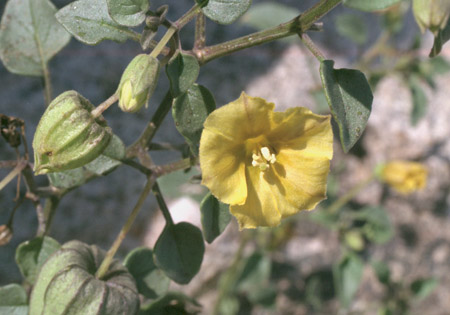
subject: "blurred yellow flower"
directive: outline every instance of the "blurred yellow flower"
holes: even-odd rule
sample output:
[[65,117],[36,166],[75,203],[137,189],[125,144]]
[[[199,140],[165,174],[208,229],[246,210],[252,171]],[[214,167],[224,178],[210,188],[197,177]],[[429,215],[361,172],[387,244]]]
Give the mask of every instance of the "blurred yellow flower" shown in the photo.
[[407,194],[423,188],[426,186],[427,176],[428,173],[427,170],[423,164],[415,162],[398,160],[400,161],[393,161],[389,162],[382,168],[381,173],[381,179],[400,193]]
[[230,211],[237,218],[240,228],[255,228],[259,226],[278,226],[281,219],[303,210],[311,210],[322,200],[326,198],[327,177],[333,152],[333,137],[329,116],[316,115],[306,108],[298,107],[289,109],[284,112],[274,112],[274,105],[261,98],[251,97],[242,92],[240,98],[212,112],[205,121],[200,143],[200,164],[202,171],[202,182],[219,200],[230,205]]

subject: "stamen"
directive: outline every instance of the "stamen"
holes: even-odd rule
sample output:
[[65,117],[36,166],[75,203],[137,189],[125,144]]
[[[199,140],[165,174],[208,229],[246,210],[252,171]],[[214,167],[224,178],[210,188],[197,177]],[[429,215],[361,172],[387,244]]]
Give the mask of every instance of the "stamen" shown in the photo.
[[[257,165],[261,171],[264,171],[268,169],[270,165],[276,162],[276,158],[275,154],[271,153],[269,148],[267,147],[263,147],[260,149],[260,153],[257,152],[252,154],[252,166],[256,167]],[[266,162],[270,162],[270,164],[268,163]]]

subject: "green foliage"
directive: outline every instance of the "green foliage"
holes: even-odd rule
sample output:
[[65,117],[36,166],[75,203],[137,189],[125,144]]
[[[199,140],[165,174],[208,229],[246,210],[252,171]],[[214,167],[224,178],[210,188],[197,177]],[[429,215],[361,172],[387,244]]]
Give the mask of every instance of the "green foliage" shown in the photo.
[[392,238],[393,234],[393,229],[385,210],[379,206],[369,206],[362,209],[355,214],[355,219],[359,220],[363,220],[362,230],[365,236],[372,242],[378,244],[382,244],[386,242]]
[[421,299],[425,298],[426,297],[435,289],[438,284],[438,283],[437,279],[433,278],[427,278],[423,279],[418,279],[412,282],[410,286],[411,291],[416,298]]
[[359,45],[363,45],[367,41],[368,33],[367,25],[364,21],[363,18],[357,15],[348,13],[350,14],[342,14],[337,16],[335,22],[337,32],[342,36],[347,38],[353,41]]
[[333,69],[334,63],[332,60],[325,60],[321,62],[320,73],[327,100],[334,118],[339,127],[341,142],[344,152],[348,152],[354,145],[363,133],[370,115],[373,97],[370,87],[363,73],[357,70],[349,69]]
[[1,21],[0,30],[0,58],[7,69],[11,72],[23,75],[40,76],[44,75],[44,70],[43,66],[69,42],[70,36],[61,26],[56,20],[54,16],[56,9],[50,1],[46,0],[9,0],[7,4]]
[[94,45],[104,40],[112,40],[118,42],[124,42],[128,39],[136,39],[136,34],[126,27],[122,26],[116,22],[109,16],[107,4],[105,0],[78,0],[71,3],[58,11],[55,16],[60,23],[78,40],[86,44]]
[[213,95],[204,87],[200,85],[194,84],[185,92],[174,99],[172,113],[177,130],[183,135],[190,147],[193,154],[197,156],[199,149],[199,144],[204,122],[207,117],[216,107]]
[[131,27],[137,26],[144,22],[146,15],[147,10],[148,10],[150,5],[148,0],[107,0],[108,12],[111,18],[116,22],[121,25]]
[[16,284],[10,284],[0,288],[0,314],[17,315],[28,315],[27,294],[25,290],[22,286]]
[[179,95],[188,91],[193,85],[197,79],[199,73],[200,67],[197,60],[194,56],[182,53],[179,53],[173,57],[169,62],[166,67],[166,72],[170,82],[170,87],[171,93],[174,98],[178,97]]
[[196,227],[186,222],[182,222],[174,225],[172,224],[167,225],[155,244],[154,253],[154,261],[157,267],[164,271],[168,277],[178,283],[183,284],[189,283],[194,276],[198,273],[202,262],[205,248],[201,231]]
[[398,3],[403,0],[343,0],[344,5],[345,5],[352,8],[364,11],[376,11],[383,10]]
[[378,279],[382,284],[387,285],[390,283],[390,271],[387,265],[383,262],[379,261],[374,261],[376,262],[372,262],[372,266]]
[[[200,307],[201,306],[196,300],[178,292],[168,292],[167,294],[147,304],[142,306],[139,315],[157,315],[180,314],[196,314]],[[188,312],[187,309],[192,310],[192,312]]]
[[39,237],[23,243],[19,245],[16,251],[15,259],[18,266],[22,274],[28,283],[32,285],[35,283],[37,275],[40,269],[47,259],[55,252],[60,248],[60,244],[55,240],[47,236]]
[[444,29],[440,30],[434,40],[433,46],[430,52],[429,56],[431,57],[435,57],[439,55],[441,51],[443,46],[450,38],[450,20],[449,20]]
[[414,127],[419,121],[419,120],[425,116],[427,107],[427,99],[425,93],[422,88],[417,77],[412,75],[408,81],[413,103],[411,114],[411,123]]
[[357,256],[353,254],[348,254],[343,257],[339,263],[334,266],[333,271],[335,287],[339,297],[340,301],[344,307],[348,307],[350,304],[359,287],[362,276],[364,265],[363,261]]
[[252,0],[242,0],[238,1],[234,0],[209,0],[206,6],[202,8],[204,14],[209,18],[215,22],[221,24],[231,24],[244,14],[249,8],[251,4]]
[[208,193],[204,198],[200,206],[202,227],[203,233],[205,239],[208,243],[212,243],[225,229],[228,225],[231,219],[231,215],[229,211],[229,206],[221,202],[210,193]]
[[276,2],[270,1],[266,1],[268,2],[259,3],[251,6],[249,10],[244,14],[240,20],[241,23],[248,25],[254,28],[259,30],[263,30],[277,25],[282,22],[286,22],[298,16],[301,12],[294,7],[289,6]]
[[153,252],[150,248],[140,247],[130,251],[124,260],[124,264],[130,273],[134,277],[137,286],[138,292],[147,298],[153,299],[161,296],[167,293],[169,287],[170,281],[162,271],[156,267],[153,261]]

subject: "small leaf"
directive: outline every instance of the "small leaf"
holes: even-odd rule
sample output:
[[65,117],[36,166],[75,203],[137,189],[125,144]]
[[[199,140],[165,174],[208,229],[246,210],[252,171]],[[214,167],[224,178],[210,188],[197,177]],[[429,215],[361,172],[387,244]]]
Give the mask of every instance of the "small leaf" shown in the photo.
[[107,5],[105,0],[79,0],[71,3],[59,10],[55,15],[58,21],[76,38],[80,41],[86,44],[93,45],[97,44],[102,41],[107,39],[119,42],[124,42],[128,39],[135,39],[136,35],[129,29],[116,23],[109,15]]
[[251,4],[252,0],[209,0],[207,5],[202,8],[204,14],[209,18],[215,22],[221,24],[231,24],[246,12],[249,8]]
[[[154,301],[142,306],[139,315],[151,315],[188,314],[198,314],[195,310],[199,310],[201,306],[196,300],[179,292],[168,292],[167,294],[161,297]],[[187,308],[194,309],[192,313],[186,311]]]
[[0,26],[0,56],[5,66],[10,72],[23,75],[40,76],[44,75],[42,65],[46,63],[69,42],[70,36],[58,22],[54,16],[56,9],[54,5],[48,0],[11,0],[7,2]]
[[446,25],[444,29],[440,30],[434,40],[433,46],[430,52],[429,57],[434,57],[438,56],[441,51],[443,46],[450,38],[450,20],[449,20]]
[[388,266],[383,262],[379,261],[374,261],[376,262],[372,262],[372,266],[378,279],[382,284],[387,285],[389,284],[390,280],[390,270]]
[[416,76],[412,76],[408,81],[413,103],[410,119],[413,126],[417,125],[420,119],[424,117],[427,111],[427,99],[425,93],[420,85],[419,80]]
[[289,6],[276,2],[263,2],[251,6],[249,10],[244,14],[240,20],[240,22],[244,24],[252,27],[259,30],[264,30],[278,25],[284,22],[286,22],[298,16],[301,12],[297,8]]
[[144,21],[146,17],[146,13],[148,10],[150,5],[148,0],[107,0],[108,10],[110,17],[116,22],[121,25],[125,26],[134,27],[139,25]]
[[29,284],[34,284],[38,273],[41,267],[48,258],[55,252],[60,248],[60,244],[55,240],[47,236],[43,237],[39,237],[23,243],[19,245],[16,251],[15,259],[20,270],[23,275]]
[[204,87],[200,85],[195,84],[189,88],[189,90],[174,99],[172,113],[177,129],[184,137],[191,148],[194,155],[198,156],[200,138],[203,128],[203,124],[208,115],[215,109],[215,102],[212,94]]
[[269,257],[260,253],[256,252],[249,257],[244,261],[244,265],[238,279],[236,283],[236,291],[250,293],[267,282],[268,282],[271,274],[271,261]]
[[344,0],[343,3],[346,6],[356,9],[364,11],[374,11],[383,10],[403,0]]
[[200,206],[202,227],[205,239],[208,243],[212,243],[225,229],[228,225],[231,219],[231,215],[229,211],[229,206],[222,203],[218,200],[210,193],[208,193],[203,200]]
[[86,182],[87,178],[93,175],[100,176],[108,174],[121,164],[120,160],[125,157],[125,145],[119,137],[113,134],[113,135],[108,145],[101,155],[89,163],[81,167],[75,169],[47,174],[51,184],[56,187],[69,189],[80,186]]
[[153,299],[165,294],[169,288],[170,281],[162,271],[156,267],[153,261],[153,253],[151,249],[145,247],[141,247],[135,249],[128,254],[124,260],[124,264],[135,279],[138,290],[138,292],[147,298]]
[[438,284],[438,283],[437,279],[433,278],[428,278],[424,279],[418,279],[412,282],[410,288],[415,297],[422,299],[428,296],[435,289]]
[[175,98],[185,92],[194,84],[197,79],[199,72],[200,67],[197,60],[194,56],[186,54],[179,53],[170,60],[166,67],[166,72],[170,82],[171,95]]
[[364,265],[361,259],[357,256],[352,254],[347,254],[338,264],[334,266],[333,271],[336,292],[338,292],[340,301],[344,307],[348,307],[352,301],[353,298],[359,287],[362,276]]
[[339,126],[339,130],[341,142],[344,152],[348,152],[361,136],[365,128],[370,115],[373,97],[370,87],[363,73],[357,70],[351,69],[333,69],[334,61],[330,60],[324,60],[321,64],[320,73],[326,97],[333,116]]
[[342,36],[347,38],[353,41],[359,45],[363,45],[367,40],[367,31],[368,33],[367,25],[363,19],[363,18],[354,14],[342,14],[338,15],[335,21],[336,29],[338,33]]
[[384,243],[390,240],[393,236],[394,232],[392,226],[384,208],[377,206],[368,206],[357,212],[355,218],[366,221],[362,228],[364,235],[371,241],[375,243],[380,244]]
[[187,284],[198,273],[203,259],[204,251],[204,244],[201,232],[198,228],[186,222],[166,226],[155,245],[154,252],[154,261],[156,265],[165,272],[167,276],[176,282],[182,284]]
[[25,290],[22,286],[16,284],[10,284],[0,288],[0,314],[19,315],[28,315],[27,294]]

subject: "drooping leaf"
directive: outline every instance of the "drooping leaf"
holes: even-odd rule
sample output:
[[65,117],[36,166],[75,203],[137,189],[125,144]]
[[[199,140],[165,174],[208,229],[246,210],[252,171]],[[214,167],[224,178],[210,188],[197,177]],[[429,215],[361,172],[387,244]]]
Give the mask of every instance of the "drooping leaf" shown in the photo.
[[392,238],[394,233],[393,228],[387,215],[385,209],[379,206],[368,206],[358,211],[355,217],[360,220],[364,220],[365,222],[362,228],[364,235],[371,241],[378,244],[381,244],[386,242]]
[[289,6],[276,2],[270,1],[256,4],[250,7],[250,9],[244,14],[240,20],[240,22],[247,25],[256,28],[254,29],[262,30],[276,26],[282,23],[290,20],[297,16],[301,13],[297,8]]
[[412,76],[408,81],[413,103],[410,119],[413,126],[417,125],[421,118],[425,116],[427,109],[427,98],[424,91],[419,82],[419,80],[416,76]]
[[434,57],[438,56],[441,51],[444,44],[449,40],[450,40],[450,19],[444,29],[440,30],[434,40],[433,46],[430,52],[429,57]]
[[70,170],[47,174],[52,185],[59,188],[68,188],[66,189],[77,187],[85,183],[88,178],[93,175],[98,176],[106,175],[120,165],[122,161],[119,161],[125,157],[125,146],[121,139],[114,134],[108,145],[101,155],[91,162],[82,167]]
[[412,282],[410,288],[415,297],[422,299],[428,296],[435,289],[438,284],[438,283],[437,279],[433,278],[427,278],[423,279],[418,279]]
[[27,294],[25,290],[22,286],[16,284],[10,284],[0,288],[0,314],[17,315],[28,315]]
[[370,115],[373,97],[370,87],[363,73],[357,70],[351,69],[333,69],[334,61],[330,60],[324,60],[321,64],[320,69],[320,73],[326,97],[333,116],[339,127],[340,138],[344,152],[348,152],[361,136],[365,128]]
[[139,25],[144,21],[146,17],[146,13],[148,10],[150,5],[148,0],[107,0],[108,10],[110,17],[116,22],[121,25],[125,26],[134,27]]
[[191,313],[194,314],[198,313],[196,311],[200,310],[201,306],[196,300],[179,292],[168,292],[167,294],[145,305],[141,306],[141,311],[140,309],[139,315],[153,315],[186,314],[190,314],[187,310],[188,308],[194,311],[196,313]]
[[195,82],[199,74],[200,67],[197,60],[194,56],[187,54],[179,53],[170,60],[166,67],[166,72],[170,82],[170,89],[173,97],[176,98],[181,94],[187,91]]
[[343,0],[343,4],[349,7],[360,10],[365,11],[374,11],[383,10],[403,0]]
[[154,261],[156,265],[165,272],[167,276],[176,282],[182,284],[187,284],[198,273],[203,259],[204,251],[204,244],[201,232],[198,228],[187,222],[182,222],[174,225],[169,225],[165,228],[155,244],[154,253]]
[[348,307],[352,301],[354,296],[358,289],[361,281],[364,264],[362,260],[358,256],[351,254],[347,254],[339,263],[334,266],[333,270],[333,274],[336,291],[338,293],[340,301],[344,307]]
[[203,200],[200,206],[202,227],[205,239],[208,243],[212,243],[225,229],[228,225],[231,219],[231,215],[229,211],[229,206],[222,203],[210,193],[208,193]]
[[151,249],[145,247],[141,247],[135,249],[128,254],[124,260],[124,264],[134,278],[139,292],[141,294],[147,298],[153,299],[163,295],[167,292],[170,282],[169,278],[159,269],[156,266],[153,261],[153,253]]
[[372,266],[379,281],[383,284],[388,285],[390,281],[390,270],[388,266],[384,262],[378,261],[374,261],[376,262],[372,262]]
[[15,259],[20,270],[22,274],[29,284],[34,284],[38,273],[41,267],[48,258],[55,252],[60,248],[60,244],[55,240],[47,236],[39,237],[23,243],[19,245],[16,251]]
[[76,38],[85,44],[94,45],[104,40],[112,40],[118,42],[124,42],[128,39],[136,39],[136,34],[128,28],[120,25],[117,23],[109,16],[107,4],[105,0],[79,0],[71,3],[59,10],[55,15],[58,21]]
[[230,24],[237,20],[241,16],[248,10],[251,4],[252,0],[209,0],[206,6],[202,8],[204,14],[209,18],[215,22],[221,24]]
[[203,124],[208,115],[215,109],[215,102],[212,94],[204,87],[200,85],[194,84],[184,93],[174,99],[172,113],[177,129],[184,137],[191,148],[194,155],[198,155],[200,138],[203,128]]
[[56,9],[54,5],[48,0],[8,0],[0,25],[0,58],[8,70],[13,73],[24,75],[39,76],[43,76],[43,65],[45,64],[70,41],[70,35],[58,22],[54,16]]
[[347,38],[353,41],[359,45],[363,45],[367,40],[368,32],[367,25],[361,17],[354,14],[341,14],[336,17],[335,23],[337,32],[342,36]]

